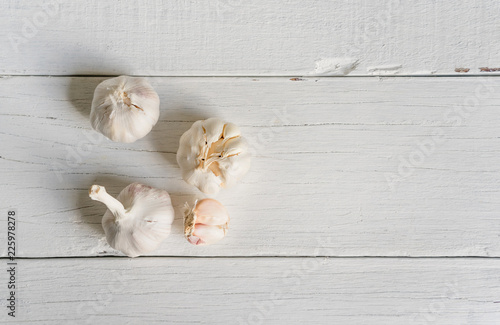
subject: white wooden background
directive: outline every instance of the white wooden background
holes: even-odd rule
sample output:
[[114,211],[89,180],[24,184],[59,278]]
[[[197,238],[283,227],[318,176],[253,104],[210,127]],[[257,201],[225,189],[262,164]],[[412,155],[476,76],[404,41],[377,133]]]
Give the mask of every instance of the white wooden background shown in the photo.
[[[202,2],[186,1],[5,1],[0,4],[0,194],[0,239],[2,262],[6,264],[6,214],[11,208],[18,211],[18,317],[13,321],[2,306],[0,323],[142,324],[147,323],[239,324],[495,324],[500,321],[500,113],[500,48],[499,3],[495,1],[460,3],[395,1],[259,1],[223,0]],[[232,217],[228,236],[214,246],[194,247],[183,240],[181,206],[203,196],[183,182],[174,157],[180,136],[195,120],[217,116],[240,125],[253,150],[252,169],[240,185],[217,196],[227,207]],[[171,236],[151,255],[130,260],[106,245],[100,221],[106,207],[88,199],[88,187],[94,183],[104,185],[113,196],[135,180],[170,191],[177,214]],[[93,92],[98,82],[116,74],[145,75],[161,97],[161,119],[148,136],[133,144],[112,143],[91,130],[88,119]],[[0,272],[0,305],[5,306],[7,273]]]

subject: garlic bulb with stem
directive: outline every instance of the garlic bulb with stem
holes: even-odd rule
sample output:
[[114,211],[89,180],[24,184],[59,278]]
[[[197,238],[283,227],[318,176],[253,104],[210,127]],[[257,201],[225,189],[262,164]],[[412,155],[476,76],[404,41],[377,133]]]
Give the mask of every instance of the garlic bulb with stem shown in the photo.
[[111,140],[118,142],[129,143],[134,142],[148,134],[159,119],[159,105],[160,101],[156,92],[145,78],[139,77],[120,76],[103,81],[97,86],[95,90],[91,108],[90,119],[92,127]]
[[102,225],[105,232],[107,241],[111,247],[120,251],[130,257],[134,257],[145,254],[152,251],[157,248],[162,241],[170,234],[171,226],[174,219],[174,211],[169,194],[166,191],[137,183],[132,183],[123,189],[116,199],[109,195],[103,186],[94,185],[90,188],[89,193],[90,198],[104,203],[108,209],[105,213],[102,220]]
[[192,245],[205,245],[212,244],[222,239],[226,235],[230,218],[228,213],[224,206],[219,202],[213,199],[203,199],[196,202],[192,210],[186,202],[185,206],[184,229],[186,238]]
[[214,195],[218,193],[221,187],[230,187],[239,181],[247,172],[250,166],[250,156],[247,144],[241,135],[240,131],[236,125],[228,123],[216,118],[210,118],[208,119],[195,122],[188,131],[183,134],[180,139],[179,147],[176,158],[182,172],[183,178],[186,182],[197,187],[201,191],[209,195]]

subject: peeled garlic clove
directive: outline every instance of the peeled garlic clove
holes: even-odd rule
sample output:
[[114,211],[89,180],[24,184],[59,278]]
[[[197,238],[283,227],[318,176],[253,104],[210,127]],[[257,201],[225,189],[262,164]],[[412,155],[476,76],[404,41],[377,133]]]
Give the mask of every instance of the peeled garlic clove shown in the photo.
[[186,208],[184,220],[184,224],[185,236],[189,242],[195,245],[205,245],[212,244],[222,239],[226,234],[228,229],[229,217],[228,213],[224,206],[219,202],[213,199],[202,199],[204,200],[197,201],[192,209],[186,204]]
[[95,90],[91,108],[90,119],[92,127],[111,140],[118,142],[129,143],[134,142],[148,134],[159,119],[159,97],[155,91],[145,78],[139,77],[119,76],[102,82],[97,86]]
[[195,186],[204,193],[211,195],[218,193],[221,187],[230,187],[239,181],[247,172],[250,166],[250,156],[247,144],[236,125],[228,123],[216,118],[212,118],[205,120],[201,120],[194,123],[191,128],[182,135],[177,154],[177,161],[181,169],[184,180],[188,183]]
[[111,247],[122,252],[130,257],[134,257],[145,254],[152,251],[157,248],[162,241],[170,234],[171,226],[174,219],[174,210],[172,206],[169,194],[163,190],[136,183],[133,183],[124,188],[116,199],[109,195],[103,186],[94,185],[90,188],[89,193],[90,198],[104,203],[108,208],[102,219],[102,225],[105,232],[107,241]]

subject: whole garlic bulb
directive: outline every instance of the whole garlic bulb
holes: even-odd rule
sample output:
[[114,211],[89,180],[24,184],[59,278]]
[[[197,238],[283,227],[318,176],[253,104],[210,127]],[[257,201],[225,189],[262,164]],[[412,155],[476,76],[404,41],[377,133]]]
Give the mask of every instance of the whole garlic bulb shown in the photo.
[[185,207],[186,208],[184,220],[184,230],[187,240],[194,245],[205,245],[212,244],[222,239],[227,234],[229,219],[229,214],[223,205],[219,202],[213,199],[203,199],[194,203],[196,205],[191,209],[187,203]]
[[90,188],[89,193],[90,198],[104,203],[108,209],[104,215],[102,221],[102,225],[105,232],[107,241],[111,247],[118,250],[131,257],[135,257],[152,251],[157,248],[162,241],[170,234],[171,226],[174,219],[174,212],[169,194],[165,191],[137,183],[132,183],[123,189],[116,199],[109,195],[103,186],[94,185]]
[[95,90],[91,108],[90,119],[92,127],[111,140],[118,142],[129,143],[134,142],[148,134],[159,119],[159,97],[155,91],[145,78],[124,76],[119,76],[102,82],[97,86]]
[[195,186],[204,193],[211,195],[218,193],[221,187],[229,187],[233,185],[245,175],[249,169],[250,165],[250,156],[246,142],[241,135],[240,131],[237,126],[231,123],[227,123],[217,118],[211,118],[195,122],[188,131],[181,136],[179,147],[177,154],[177,161],[181,169],[184,180],[188,183]]

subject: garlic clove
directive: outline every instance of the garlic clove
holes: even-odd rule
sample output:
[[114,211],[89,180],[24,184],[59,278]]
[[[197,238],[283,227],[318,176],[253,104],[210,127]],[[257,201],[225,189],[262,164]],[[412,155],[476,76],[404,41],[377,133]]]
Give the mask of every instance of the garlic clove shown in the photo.
[[102,221],[102,225],[105,232],[107,241],[111,247],[120,251],[130,257],[134,257],[148,253],[156,249],[159,245],[170,233],[172,223],[174,219],[174,210],[171,203],[170,197],[166,191],[137,183],[133,183],[124,188],[116,199],[109,195],[103,186],[94,185],[90,188],[89,193],[90,198],[104,203],[108,209],[104,215]]
[[204,200],[197,201],[192,209],[186,204],[185,219],[184,217],[185,236],[189,242],[195,245],[205,245],[212,244],[222,239],[226,235],[230,218],[228,213],[224,206],[219,202],[213,199],[202,199]]
[[222,225],[226,224],[229,220],[229,216],[227,211],[223,205],[219,202],[213,199],[205,199],[198,201],[194,208],[194,212],[197,218],[197,223],[211,226],[212,225]]
[[181,169],[184,180],[188,183],[195,186],[201,191],[210,195],[215,195],[223,187],[230,187],[234,185],[246,174],[250,167],[250,156],[247,143],[242,136],[237,126],[231,123],[228,123],[216,118],[209,119],[195,122],[181,137],[177,154],[177,161]]
[[220,240],[224,237],[226,233],[225,229],[217,227],[200,224],[197,224],[194,231],[192,235],[187,238],[189,242],[195,245],[207,245],[212,244]]
[[239,136],[240,134],[239,128],[235,125],[231,123],[228,123],[224,129],[224,138],[228,139],[231,138]]
[[156,92],[145,78],[139,77],[120,76],[102,82],[96,87],[92,104],[90,118],[91,124],[94,129],[114,141],[128,143],[134,142],[148,134],[159,119],[159,98]]

